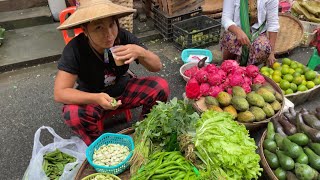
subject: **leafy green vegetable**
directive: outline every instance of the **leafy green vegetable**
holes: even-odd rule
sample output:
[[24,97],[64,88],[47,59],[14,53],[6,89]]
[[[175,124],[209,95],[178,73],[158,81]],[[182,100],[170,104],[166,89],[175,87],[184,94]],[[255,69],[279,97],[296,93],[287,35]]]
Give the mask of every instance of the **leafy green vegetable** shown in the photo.
[[207,111],[202,114],[201,118],[197,123],[196,129],[195,146],[197,151],[197,155],[207,166],[206,178],[212,178],[211,174],[220,174],[219,177],[223,177],[225,179],[257,179],[261,174],[261,169],[259,165],[260,157],[254,152],[257,148],[253,139],[249,137],[248,132],[243,125],[239,125],[232,117],[229,113],[223,112]]
[[55,151],[45,154],[43,158],[44,159],[42,167],[47,177],[48,177],[52,180],[52,179],[56,180],[56,179],[58,180],[62,174],[64,170],[65,165],[76,161],[76,158],[62,152],[58,149],[55,150]]
[[136,145],[131,163],[131,173],[133,174],[139,169],[142,164],[146,163],[147,153],[143,154],[140,152],[147,152],[147,148],[150,148],[150,146],[146,146],[145,142],[151,141],[153,145],[158,144],[166,150],[175,150],[178,148],[177,137],[180,134],[185,133],[188,131],[195,130],[195,126],[196,122],[199,118],[199,115],[196,113],[191,105],[174,97],[171,101],[166,103],[162,102],[158,102],[158,104],[153,107],[151,111],[144,120],[135,124],[135,131],[134,140]]

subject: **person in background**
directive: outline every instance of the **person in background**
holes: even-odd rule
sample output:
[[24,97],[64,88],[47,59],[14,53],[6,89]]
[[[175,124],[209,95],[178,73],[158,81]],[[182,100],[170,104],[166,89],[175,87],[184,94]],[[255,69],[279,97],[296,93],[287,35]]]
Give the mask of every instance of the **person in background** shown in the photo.
[[230,59],[234,59],[239,61],[241,66],[245,66],[251,64],[258,65],[264,63],[270,66],[276,61],[274,53],[278,29],[279,31],[279,23],[278,10],[279,0],[224,0],[222,18],[222,24],[225,30],[225,31],[222,35],[220,44],[223,52],[223,60]]
[[141,119],[145,116],[158,101],[167,101],[169,94],[169,89],[167,81],[162,78],[154,76],[150,77],[134,77],[128,73],[129,65],[134,62],[141,65],[151,72],[156,72],[161,70],[162,64],[158,56],[143,46],[133,34],[119,27],[118,18],[131,14],[136,10],[129,8],[114,4],[107,0],[81,0],[77,2],[77,10],[62,24],[57,28],[62,30],[80,27],[83,29],[83,33],[72,39],[64,48],[61,58],[58,63],[58,72],[55,80],[54,89],[54,100],[63,104],[63,116],[65,123],[89,145],[103,133],[98,127],[98,122],[103,121],[111,111],[118,109],[129,109],[142,106]]

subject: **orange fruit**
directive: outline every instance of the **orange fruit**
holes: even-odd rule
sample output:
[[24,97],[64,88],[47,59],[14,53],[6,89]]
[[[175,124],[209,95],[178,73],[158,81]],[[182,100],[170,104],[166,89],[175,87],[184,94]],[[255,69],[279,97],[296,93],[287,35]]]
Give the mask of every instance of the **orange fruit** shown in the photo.
[[282,66],[281,65],[279,62],[275,62],[272,66],[273,69],[276,69]]
[[297,90],[297,85],[293,83],[290,84],[290,89],[294,92],[298,91]]
[[302,83],[303,79],[303,78],[299,76],[300,77],[295,77],[292,82],[297,85],[300,85]]
[[295,69],[295,72],[297,72],[301,74],[304,73],[303,69],[298,67],[298,68]]
[[298,66],[296,62],[292,62],[290,65],[290,66],[292,69],[296,69]]
[[292,89],[288,88],[290,89],[288,89],[285,91],[285,95],[294,93]]
[[319,85],[320,83],[320,78],[318,77],[317,77],[312,81],[316,84],[314,85]]
[[272,76],[273,82],[274,80],[277,84],[278,83],[282,80],[281,76],[275,74],[273,75]]
[[290,65],[292,62],[293,61],[288,58],[283,58],[282,60],[282,64],[285,64]]
[[298,86],[298,91],[306,91],[307,89],[307,87],[305,85],[301,84]]
[[294,74],[295,70],[291,68],[289,68],[289,74]]
[[288,74],[289,72],[289,68],[285,67],[282,67],[281,71],[282,75]]

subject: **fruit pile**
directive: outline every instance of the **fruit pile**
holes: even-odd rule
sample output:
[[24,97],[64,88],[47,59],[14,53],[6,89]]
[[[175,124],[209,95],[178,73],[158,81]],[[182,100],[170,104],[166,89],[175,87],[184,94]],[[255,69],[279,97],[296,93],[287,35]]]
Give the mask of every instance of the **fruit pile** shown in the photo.
[[232,87],[232,94],[223,91],[219,93],[216,97],[208,96],[205,97],[205,102],[207,109],[216,111],[221,112],[225,111],[230,113],[234,118],[236,120],[240,122],[247,122],[262,121],[275,115],[276,112],[280,110],[282,106],[281,104],[283,99],[281,94],[275,91],[271,85],[267,83],[262,84],[253,84],[251,92],[247,94],[243,88],[239,86]]
[[265,66],[260,69],[260,72],[266,76],[267,76],[273,79],[280,87],[283,91],[284,94],[287,95],[295,93],[299,91],[302,92],[311,89],[320,84],[320,76],[314,71],[309,69],[309,68],[298,62],[290,59],[288,58],[283,58],[282,63],[277,62],[273,64],[272,68],[269,68]]
[[263,142],[263,153],[269,166],[279,180],[292,179],[319,179],[320,161],[320,108],[316,108],[316,112],[310,112],[304,109],[299,112],[295,112],[293,108],[290,108],[289,111],[268,123],[266,137]]
[[265,83],[265,78],[260,74],[257,66],[251,65],[245,67],[241,67],[236,61],[232,60],[225,60],[219,68],[213,64],[209,64],[203,67],[194,66],[186,70],[184,73],[185,76],[190,77],[190,79],[187,83],[186,88],[186,94],[187,98],[192,99],[198,99],[203,96],[209,96],[216,97],[220,92],[225,91],[232,95],[232,87],[237,86],[241,86],[245,91],[247,93],[251,92],[251,84],[261,84]]

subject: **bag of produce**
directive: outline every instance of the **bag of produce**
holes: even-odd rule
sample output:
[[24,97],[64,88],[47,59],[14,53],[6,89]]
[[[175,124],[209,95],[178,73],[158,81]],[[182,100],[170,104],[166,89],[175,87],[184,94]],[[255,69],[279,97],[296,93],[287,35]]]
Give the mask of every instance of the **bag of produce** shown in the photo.
[[[87,146],[80,138],[76,137],[72,137],[69,139],[64,139],[55,133],[52,127],[42,126],[36,132],[34,138],[34,142],[32,156],[28,167],[24,175],[23,180],[30,180],[39,179],[43,180],[50,179],[69,180],[74,178],[78,171],[82,163],[86,158],[85,153]],[[45,147],[40,141],[41,131],[47,129],[54,138],[53,142],[48,144]]]

